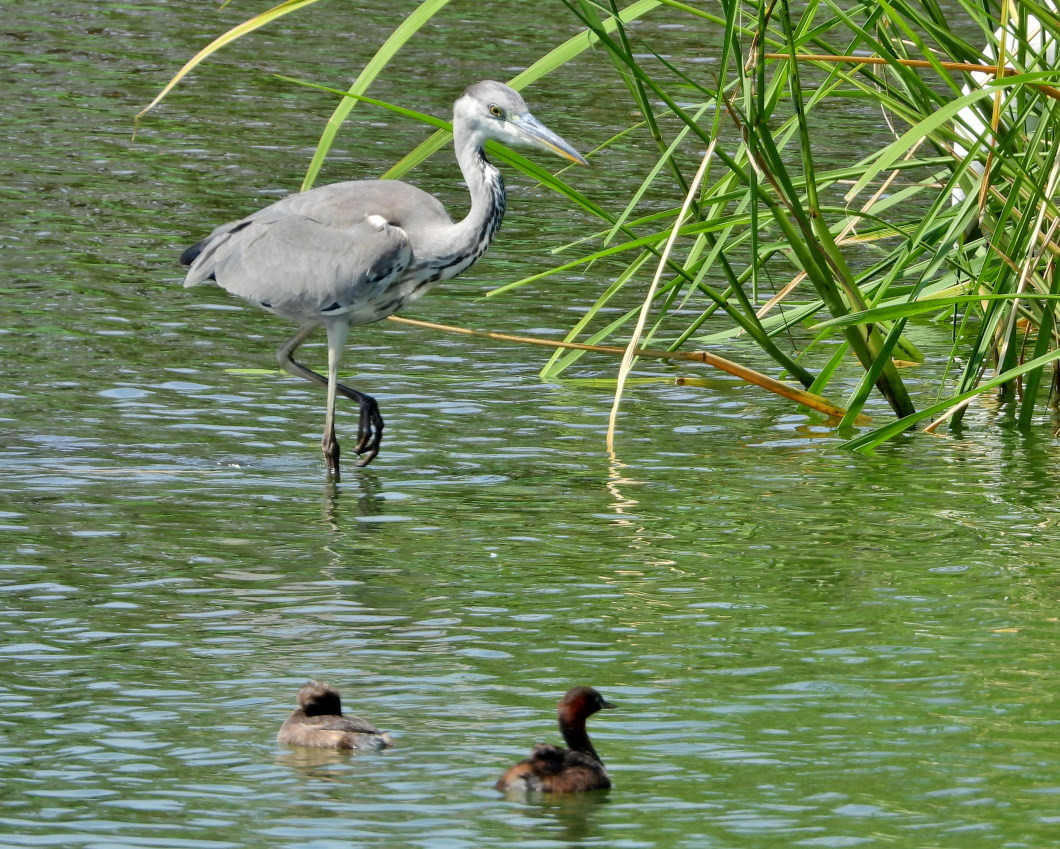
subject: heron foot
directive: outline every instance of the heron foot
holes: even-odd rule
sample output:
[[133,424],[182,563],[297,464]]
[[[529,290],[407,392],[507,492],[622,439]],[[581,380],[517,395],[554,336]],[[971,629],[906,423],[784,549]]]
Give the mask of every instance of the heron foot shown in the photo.
[[329,432],[325,432],[322,441],[321,446],[325,461],[328,475],[330,477],[338,478],[340,465],[340,447],[336,436],[333,429]]
[[353,451],[360,456],[355,465],[359,467],[367,466],[379,454],[384,426],[384,420],[379,410],[378,404],[372,396],[362,394],[361,399],[358,435],[359,439]]

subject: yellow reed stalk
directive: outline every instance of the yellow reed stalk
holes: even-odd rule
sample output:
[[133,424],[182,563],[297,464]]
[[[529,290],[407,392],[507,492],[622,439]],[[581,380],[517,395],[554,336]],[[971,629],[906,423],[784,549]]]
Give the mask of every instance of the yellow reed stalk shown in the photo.
[[[787,384],[715,354],[703,351],[667,351],[647,349],[634,349],[633,355],[646,358],[699,362],[730,374],[742,380],[834,418],[842,418],[846,413],[845,409],[818,395]],[[623,347],[595,345],[557,341],[454,326],[391,315],[388,320],[397,323],[450,333],[515,343],[545,347],[587,351],[615,356],[625,356],[627,349]],[[862,425],[870,423],[870,417],[859,415],[855,423]]]

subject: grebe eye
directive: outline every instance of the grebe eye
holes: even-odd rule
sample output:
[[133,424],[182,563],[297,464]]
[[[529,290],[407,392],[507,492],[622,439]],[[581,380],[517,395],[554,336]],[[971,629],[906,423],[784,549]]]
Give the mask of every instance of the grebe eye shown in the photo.
[[499,118],[504,116],[504,110],[500,107],[492,103],[488,108],[491,115]]

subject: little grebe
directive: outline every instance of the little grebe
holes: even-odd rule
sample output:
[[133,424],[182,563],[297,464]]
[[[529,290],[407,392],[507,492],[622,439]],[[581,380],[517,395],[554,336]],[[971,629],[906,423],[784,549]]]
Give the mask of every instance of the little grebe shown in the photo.
[[586,730],[586,719],[602,709],[615,707],[592,688],[587,686],[577,686],[569,690],[559,703],[557,712],[560,731],[569,748],[564,748],[545,743],[535,745],[529,757],[506,770],[496,783],[495,788],[501,791],[571,793],[610,788],[611,782],[602,762],[592,745]]
[[300,688],[297,698],[299,706],[284,722],[276,737],[279,743],[289,745],[333,749],[382,749],[394,746],[392,738],[361,717],[342,715],[339,692],[324,681],[309,681]]

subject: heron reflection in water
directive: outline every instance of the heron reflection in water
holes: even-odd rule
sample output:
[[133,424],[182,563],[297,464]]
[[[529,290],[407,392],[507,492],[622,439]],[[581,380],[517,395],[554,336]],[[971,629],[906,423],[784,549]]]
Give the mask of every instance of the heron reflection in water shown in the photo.
[[[243,219],[224,224],[184,252],[179,261],[189,269],[183,285],[188,287],[209,281],[274,314],[301,322],[301,329],[277,351],[277,362],[289,373],[327,387],[327,404],[322,449],[329,475],[338,476],[340,451],[335,429],[335,404],[338,393],[359,403],[358,466],[368,465],[379,452],[384,423],[375,398],[337,381],[341,355],[350,327],[382,320],[423,295],[436,283],[454,277],[470,267],[486,250],[499,229],[505,210],[505,191],[501,172],[488,161],[482,148],[489,139],[544,148],[579,164],[588,164],[576,150],[531,115],[522,97],[510,87],[496,81],[483,81],[470,86],[454,105],[453,130],[456,158],[471,196],[471,208],[464,220],[454,222],[436,197],[402,181],[372,180],[342,182],[291,195]],[[327,332],[328,368],[326,377],[296,361],[293,354],[320,325]]]

